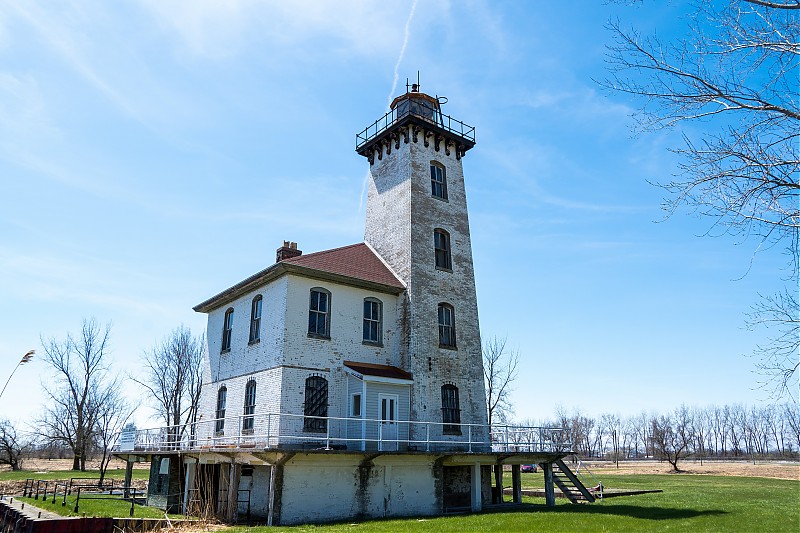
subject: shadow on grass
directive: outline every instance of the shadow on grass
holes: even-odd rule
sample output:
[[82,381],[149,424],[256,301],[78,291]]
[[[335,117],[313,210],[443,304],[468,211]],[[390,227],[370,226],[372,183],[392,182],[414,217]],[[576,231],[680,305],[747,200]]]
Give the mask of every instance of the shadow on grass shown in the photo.
[[518,506],[494,509],[489,512],[542,512],[572,514],[616,515],[648,520],[669,520],[695,518],[702,516],[712,516],[728,514],[728,511],[718,510],[702,510],[630,505],[583,505],[569,506],[563,505],[552,507],[536,504],[524,504]]

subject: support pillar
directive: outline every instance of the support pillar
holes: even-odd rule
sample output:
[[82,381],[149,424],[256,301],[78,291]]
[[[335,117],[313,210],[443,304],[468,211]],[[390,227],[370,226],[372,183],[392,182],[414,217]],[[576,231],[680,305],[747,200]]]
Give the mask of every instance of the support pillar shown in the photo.
[[494,472],[496,492],[496,497],[494,503],[499,504],[503,503],[503,464],[494,464]]
[[482,492],[481,465],[478,463],[474,463],[471,468],[471,510],[474,512],[480,512],[482,509]]
[[238,463],[232,462],[229,469],[229,481],[227,497],[227,521],[230,523],[236,523],[238,518],[238,488],[240,479],[241,467]]
[[190,493],[194,487],[194,483],[196,472],[196,462],[186,462],[186,473],[182,507],[184,516],[188,514],[189,510]]
[[521,480],[520,465],[515,463],[512,467],[512,476],[513,498],[513,503],[518,504],[522,503]]
[[132,477],[133,463],[129,456],[126,461],[126,469],[124,483],[124,492],[123,497],[126,499],[130,497],[130,490],[132,481]]
[[544,474],[545,494],[546,506],[551,507],[555,506],[555,499],[553,475],[553,467],[551,462],[541,464]]

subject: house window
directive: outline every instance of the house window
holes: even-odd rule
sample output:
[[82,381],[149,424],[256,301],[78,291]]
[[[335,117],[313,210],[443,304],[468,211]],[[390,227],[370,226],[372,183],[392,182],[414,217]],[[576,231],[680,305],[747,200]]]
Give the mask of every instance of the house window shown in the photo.
[[362,397],[360,393],[356,393],[351,395],[351,402],[350,417],[361,417],[362,411],[362,402],[361,404]]
[[234,308],[229,308],[225,313],[224,319],[222,339],[221,352],[226,352],[230,351],[231,347],[232,329],[233,325],[234,313]]
[[313,288],[310,293],[309,319],[308,332],[309,336],[325,338],[330,338],[330,292],[324,289],[318,288]]
[[216,418],[215,429],[217,434],[222,434],[224,430],[227,389],[225,386],[219,388],[217,397]]
[[460,414],[458,388],[454,385],[450,384],[446,384],[441,387],[442,399],[442,409],[443,433],[461,435],[460,420]]
[[244,408],[243,412],[244,416],[242,424],[242,431],[252,432],[254,427],[254,418],[256,395],[256,381],[251,379],[246,384],[244,400]]
[[381,344],[382,340],[382,303],[378,300],[374,298],[365,298],[363,306],[363,342],[373,344]]
[[435,266],[437,269],[452,270],[451,250],[450,243],[450,237],[449,233],[441,229],[435,229],[434,234]]
[[456,338],[454,312],[453,306],[442,302],[438,307],[439,342],[440,347],[456,349]]
[[305,380],[304,432],[326,432],[327,428],[328,394],[328,384],[327,380],[319,376],[311,376]]
[[263,299],[261,295],[257,295],[252,301],[251,308],[251,317],[250,328],[249,343],[252,344],[260,341],[260,326],[262,310],[262,305]]
[[430,167],[431,175],[432,196],[445,200],[448,200],[445,168],[441,164],[435,163],[431,163]]

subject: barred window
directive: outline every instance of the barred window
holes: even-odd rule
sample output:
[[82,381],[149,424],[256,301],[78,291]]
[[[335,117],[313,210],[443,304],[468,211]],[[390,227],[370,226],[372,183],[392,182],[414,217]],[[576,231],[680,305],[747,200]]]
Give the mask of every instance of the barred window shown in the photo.
[[318,288],[313,288],[310,293],[309,316],[308,335],[317,337],[330,338],[330,292],[324,289]]
[[328,397],[328,384],[327,380],[319,376],[311,376],[305,380],[304,431],[309,432],[319,432],[324,433],[327,429]]
[[442,401],[442,420],[444,424],[443,429],[443,433],[461,435],[460,418],[460,414],[458,388],[454,385],[450,384],[446,384],[441,387]]
[[243,431],[252,431],[254,427],[254,416],[256,400],[256,381],[252,379],[246,383],[244,402],[244,408],[243,412],[244,416],[242,426]]
[[260,328],[262,309],[262,305],[263,299],[261,295],[257,295],[252,301],[251,308],[251,316],[249,340],[249,344],[259,342],[260,338]]
[[456,348],[456,334],[455,327],[454,310],[453,306],[442,302],[438,307],[439,342],[440,347],[451,348]]

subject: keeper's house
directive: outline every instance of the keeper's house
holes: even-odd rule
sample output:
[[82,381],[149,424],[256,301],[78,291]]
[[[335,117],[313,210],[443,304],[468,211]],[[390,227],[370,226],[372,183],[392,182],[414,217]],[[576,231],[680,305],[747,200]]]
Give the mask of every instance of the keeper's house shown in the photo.
[[438,100],[413,88],[393,101],[390,112],[357,135],[356,151],[369,161],[370,173],[364,242],[304,255],[294,242],[283,242],[274,264],[197,305],[194,309],[208,315],[208,357],[198,420],[192,427],[142,431],[121,455],[131,460],[152,459],[149,501],[167,508],[212,512],[234,523],[246,516],[272,524],[291,524],[368,517],[436,515],[459,509],[481,510],[482,506],[503,500],[498,474],[503,464],[514,464],[514,501],[519,501],[519,464],[541,462],[550,481],[551,465],[565,455],[568,447],[558,431],[539,428],[488,428],[477,305],[462,159],[475,144],[474,128],[443,114]]

